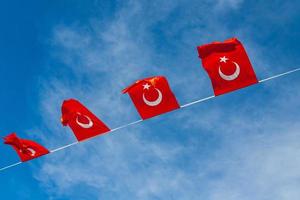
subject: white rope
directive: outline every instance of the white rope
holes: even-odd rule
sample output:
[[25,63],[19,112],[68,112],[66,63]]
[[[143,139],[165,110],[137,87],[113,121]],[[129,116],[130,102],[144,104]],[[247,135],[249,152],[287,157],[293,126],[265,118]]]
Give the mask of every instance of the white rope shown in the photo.
[[279,74],[271,77],[260,80],[259,83],[260,83],[273,79],[283,76],[288,74],[293,73],[300,70],[300,68],[296,68],[298,69],[291,70],[284,73]]
[[54,153],[54,152],[62,150],[71,146],[75,145],[79,143],[77,140],[76,142],[74,142],[70,144],[64,146],[51,150],[50,149],[50,153]]
[[211,96],[201,99],[188,103],[180,106],[180,108],[182,108],[190,106],[194,104],[195,104],[206,101],[215,97],[214,95],[212,96]]
[[123,125],[119,127],[113,129],[112,128],[110,132],[116,131],[117,130],[122,129],[135,124],[139,123],[143,121],[142,119],[135,121],[128,124]]
[[0,170],[1,171],[11,168],[18,165],[22,163],[23,162],[18,162],[13,164],[12,164],[2,168]]
[[[284,73],[283,73],[260,80],[259,83],[260,83],[274,79],[280,77],[296,72],[300,70],[300,68],[296,68],[298,69],[291,70]],[[199,103],[215,98],[214,94],[213,96],[206,97],[180,106],[180,108],[184,108],[195,104]],[[136,121],[135,121],[118,127],[110,130],[110,131],[106,133],[110,133],[127,127],[141,122],[144,121],[141,119]],[[53,153],[64,149],[75,145],[81,143],[77,141],[70,144],[57,148],[53,150],[50,150],[50,153]],[[17,163],[6,166],[7,167],[0,168],[0,171],[6,170],[7,169],[18,165],[22,163],[23,162],[17,162]],[[101,134],[90,138],[87,139],[90,139],[104,134]]]

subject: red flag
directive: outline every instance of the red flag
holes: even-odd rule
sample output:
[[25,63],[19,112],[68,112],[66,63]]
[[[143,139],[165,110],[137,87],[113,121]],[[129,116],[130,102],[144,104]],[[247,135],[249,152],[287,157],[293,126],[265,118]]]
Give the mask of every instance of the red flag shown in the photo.
[[62,112],[62,116],[61,121],[64,126],[65,126],[69,125],[70,127],[73,131],[78,141],[82,141],[91,137],[102,134],[111,130],[99,119],[83,105],[78,101],[74,99],[70,99],[64,101],[61,108]]
[[170,88],[168,83],[165,77],[161,76],[157,76],[155,77],[151,77],[136,81],[133,85],[132,85],[123,90],[123,94],[124,93],[128,92],[142,119],[147,119],[179,108],[180,107],[173,93]]
[[44,147],[37,143],[33,141],[19,138],[18,137],[16,134],[17,133],[12,133],[3,138],[4,139],[4,143],[12,146],[17,153],[21,160],[23,162],[42,156],[49,153],[49,151]]
[[258,82],[257,78],[246,52],[242,44],[236,38],[232,38],[227,40],[223,42],[214,42],[206,45],[198,46],[198,50],[199,56],[202,60],[202,64],[204,68],[207,72],[211,80],[213,86],[214,92],[216,96],[236,90],[245,87],[249,86]]

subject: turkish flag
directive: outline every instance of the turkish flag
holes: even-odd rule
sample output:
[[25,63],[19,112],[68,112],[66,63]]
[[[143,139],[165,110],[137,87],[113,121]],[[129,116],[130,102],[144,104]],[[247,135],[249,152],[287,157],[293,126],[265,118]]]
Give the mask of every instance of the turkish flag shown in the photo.
[[23,162],[42,156],[49,153],[49,151],[44,147],[37,143],[33,141],[19,138],[18,137],[16,134],[17,133],[12,133],[2,138],[4,139],[4,143],[12,146],[17,153],[21,160]]
[[168,112],[179,108],[180,107],[173,93],[170,88],[168,83],[165,77],[161,76],[157,76],[155,77],[151,77],[136,81],[133,85],[130,86],[123,90],[123,93],[129,93],[129,95],[137,109],[142,119],[146,119]]
[[64,126],[70,125],[68,126],[71,128],[75,135],[78,141],[82,141],[84,140],[104,133],[110,131],[110,129],[99,119],[90,111],[83,105],[78,101],[74,99],[70,99],[64,101],[61,108],[62,114],[61,121]]
[[202,64],[204,68],[207,72],[211,80],[213,87],[215,95],[220,95],[226,93],[258,83],[257,78],[243,45],[236,38],[232,38],[227,40],[223,42],[215,42],[197,47],[199,56],[202,60]]

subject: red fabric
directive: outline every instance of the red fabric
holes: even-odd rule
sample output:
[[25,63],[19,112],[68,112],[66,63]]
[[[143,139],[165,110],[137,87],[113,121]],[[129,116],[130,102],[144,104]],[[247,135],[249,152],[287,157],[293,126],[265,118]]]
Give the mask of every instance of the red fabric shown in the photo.
[[179,108],[180,107],[173,93],[170,88],[168,83],[165,77],[161,76],[155,76],[157,77],[144,78],[146,79],[135,81],[137,82],[123,90],[123,94],[128,92],[142,119],[146,119],[168,112]]
[[83,105],[78,101],[74,99],[70,99],[64,101],[61,108],[62,112],[62,116],[61,121],[64,126],[68,126],[67,125],[71,128],[75,135],[78,141],[82,141],[91,137],[102,134],[111,130],[99,119]]
[[15,132],[4,137],[4,143],[12,146],[17,153],[21,160],[23,162],[42,156],[49,153],[49,151],[44,147],[37,143],[33,141],[19,138],[18,137]]
[[[211,80],[213,86],[214,92],[216,96],[236,90],[245,87],[249,86],[258,82],[257,78],[249,59],[243,46],[236,38],[232,38],[227,40],[223,42],[215,42],[197,47],[199,56],[202,60],[202,64],[204,68],[207,72]],[[236,77],[237,73],[239,75]],[[223,61],[220,59],[223,58]]]

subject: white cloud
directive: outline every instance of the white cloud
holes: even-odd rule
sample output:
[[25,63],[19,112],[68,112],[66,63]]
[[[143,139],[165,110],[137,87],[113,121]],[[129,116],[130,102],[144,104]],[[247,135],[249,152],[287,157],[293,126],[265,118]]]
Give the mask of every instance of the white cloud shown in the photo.
[[239,7],[243,2],[243,0],[217,0],[216,6],[218,9],[222,9],[225,10],[229,8],[227,7],[235,9],[239,8]]
[[[239,103],[231,102],[226,110],[223,103],[228,103],[227,97],[221,97],[190,110],[186,109],[160,117],[161,121],[154,119],[124,130],[105,135],[48,156],[36,175],[52,198],[66,196],[75,199],[77,187],[92,188],[99,199],[213,199],[277,199],[292,199],[299,194],[294,178],[300,176],[295,167],[298,163],[299,145],[296,142],[298,128],[290,128],[287,134],[283,134],[284,127],[291,124],[279,124],[282,118],[272,119],[273,110],[264,103],[258,112],[251,110],[259,105],[260,97],[254,95],[240,103],[237,96],[231,95]],[[71,131],[59,125],[60,105],[63,99],[73,97],[80,100],[112,127],[132,121],[138,117],[136,112],[128,97],[120,94],[122,89],[137,79],[156,74],[166,74],[180,101],[186,101],[211,94],[210,82],[200,66],[195,47],[199,44],[210,41],[214,38],[225,38],[233,34],[234,30],[229,30],[214,17],[215,13],[207,14],[207,10],[211,8],[213,12],[220,12],[217,7],[224,4],[235,10],[243,1],[222,1],[212,4],[208,1],[196,6],[186,4],[180,1],[154,2],[143,2],[131,1],[117,11],[111,22],[92,22],[88,25],[76,26],[59,25],[54,29],[53,48],[53,57],[63,62],[60,72],[45,83],[41,96],[41,105],[47,125],[40,129],[48,129],[53,133],[51,138],[44,138],[44,142],[51,146],[58,145],[58,141],[72,141]],[[287,99],[268,99],[273,105],[278,107],[277,117],[280,108],[287,113],[290,109],[281,104]],[[171,42],[176,50],[159,48],[159,42]],[[166,36],[166,41],[155,41],[155,31]],[[184,11],[184,17],[173,20],[170,16],[175,13],[179,15]],[[279,127],[278,133],[267,132]],[[276,98],[286,97],[283,91]],[[161,26],[157,24],[168,22],[169,26]],[[249,47],[255,46],[248,40]],[[196,18],[194,13],[202,13]],[[154,31],[154,27],[164,28]],[[291,96],[288,101],[294,101]],[[261,133],[262,128],[267,130]]]

